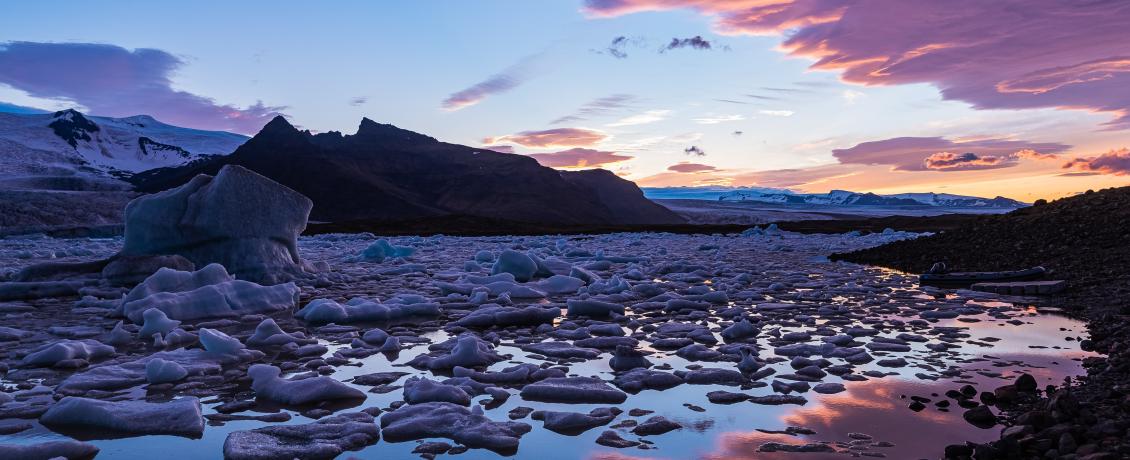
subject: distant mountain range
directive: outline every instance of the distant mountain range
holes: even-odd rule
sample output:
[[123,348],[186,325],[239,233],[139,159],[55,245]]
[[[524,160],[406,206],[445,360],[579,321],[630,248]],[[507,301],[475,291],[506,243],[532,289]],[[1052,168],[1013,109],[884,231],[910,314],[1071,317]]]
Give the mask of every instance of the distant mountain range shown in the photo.
[[539,165],[533,158],[442,142],[425,135],[363,118],[355,135],[344,135],[337,131],[315,134],[297,129],[279,116],[230,155],[200,159],[183,166],[156,169],[133,175],[129,180],[142,192],[155,192],[181,185],[199,173],[214,174],[225,164],[241,165],[298,191],[314,201],[311,221],[341,222],[366,220],[401,221],[452,216],[471,216],[505,221],[581,225],[668,224],[685,222],[679,215],[645,198],[638,186],[605,170],[561,171]]
[[146,115],[118,118],[87,116],[75,110],[65,110],[52,113],[0,113],[0,163],[5,178],[20,176],[60,176],[83,175],[122,177],[148,169],[179,165],[210,156],[228,154],[247,140],[246,136],[225,132],[199,130],[168,125]]
[[694,187],[665,187],[663,188],[643,188],[645,195],[652,199],[688,199],[785,204],[803,204],[837,206],[923,206],[953,208],[1012,209],[1028,206],[1026,203],[1003,197],[987,198],[949,194],[929,193],[909,193],[885,195],[838,190],[834,190],[823,194],[812,194],[798,193],[787,190],[766,188]]

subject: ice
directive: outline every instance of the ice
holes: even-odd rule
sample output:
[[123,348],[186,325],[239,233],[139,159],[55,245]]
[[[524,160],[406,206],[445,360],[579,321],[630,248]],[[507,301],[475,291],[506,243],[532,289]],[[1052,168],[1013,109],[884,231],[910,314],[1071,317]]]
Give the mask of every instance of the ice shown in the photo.
[[187,377],[188,371],[178,363],[158,358],[155,358],[146,363],[146,380],[152,384],[157,384],[175,382]]
[[199,331],[199,339],[204,349],[209,353],[217,355],[227,355],[225,356],[238,355],[246,348],[239,340],[231,337],[217,330],[202,327]]
[[531,425],[518,422],[495,422],[482,415],[473,413],[466,408],[455,404],[443,402],[432,402],[404,406],[381,416],[380,422],[384,438],[390,442],[399,442],[417,439],[436,438],[447,438],[472,448],[482,448],[505,454],[512,454],[517,450],[520,438],[531,430]]
[[748,319],[744,318],[742,320],[734,323],[730,326],[726,328],[721,332],[721,336],[728,341],[736,341],[756,336],[759,331],[756,327],[751,324]]
[[600,350],[589,348],[578,347],[567,342],[550,341],[523,345],[521,348],[526,351],[557,358],[571,358],[594,359],[599,355]]
[[297,249],[297,237],[305,228],[313,203],[301,194],[240,166],[226,165],[215,176],[199,175],[180,187],[136,198],[125,209],[125,238],[121,256],[159,255],[181,255],[199,267],[218,262],[242,279],[273,284],[302,273],[303,265]]
[[288,380],[280,378],[281,371],[278,367],[262,364],[256,364],[249,367],[248,374],[252,380],[251,386],[257,397],[287,405],[300,405],[334,400],[349,399],[364,399],[365,393],[326,376],[313,377],[300,380]]
[[135,339],[132,333],[131,333],[125,329],[123,321],[118,321],[113,328],[107,335],[103,342],[109,345],[116,346],[120,346],[132,343]]
[[492,268],[492,274],[508,273],[514,276],[516,281],[526,282],[532,279],[538,270],[537,264],[529,255],[512,250],[505,250],[499,255]]
[[646,368],[651,366],[652,364],[641,352],[633,348],[621,345],[616,347],[614,355],[609,362],[611,368],[616,371],[625,371],[637,368]]
[[616,408],[598,408],[592,410],[588,414],[573,412],[543,411],[536,411],[531,414],[531,418],[535,420],[542,420],[546,429],[559,433],[569,435],[577,435],[596,427],[606,425],[623,411]]
[[326,418],[313,423],[296,425],[276,425],[244,431],[235,431],[229,434],[224,443],[223,452],[224,458],[230,460],[307,459],[332,459],[349,450],[356,450],[379,441],[379,431],[372,416],[363,412],[343,414]]
[[670,373],[639,368],[637,368],[617,375],[613,381],[613,384],[622,390],[634,394],[646,389],[651,389],[662,390],[674,387],[683,384],[684,380],[680,377]]
[[100,429],[133,434],[166,434],[198,438],[203,435],[204,424],[199,401],[194,397],[186,397],[163,403],[154,403],[143,401],[117,401],[113,402],[79,397],[64,397],[41,416],[40,421],[45,425],[56,425],[88,429]]
[[55,390],[62,394],[82,394],[91,390],[109,391],[146,383],[147,365],[150,360],[159,359],[175,362],[187,370],[190,376],[215,374],[219,374],[223,365],[248,362],[263,357],[262,352],[245,350],[236,355],[219,355],[199,349],[183,349],[179,350],[160,352],[120,364],[109,364],[93,367],[83,372],[74,374],[67,378]]
[[425,378],[414,377],[409,379],[404,383],[403,396],[405,401],[410,404],[414,404],[430,402],[445,402],[457,404],[464,406],[470,406],[471,398],[463,389],[458,386],[448,385]]
[[314,340],[306,338],[301,332],[287,333],[282,330],[272,318],[266,318],[257,326],[254,332],[247,340],[247,345],[254,347],[268,347],[281,346],[289,343],[293,343],[301,345],[310,343],[314,343]]
[[141,282],[161,268],[166,268],[183,271],[192,271],[196,269],[196,265],[184,257],[177,255],[123,256],[119,255],[110,259],[100,272],[102,279],[113,285],[122,286],[131,286]]
[[590,377],[563,377],[559,378],[550,378],[524,386],[520,392],[522,399],[538,401],[568,403],[618,404],[625,401],[627,397],[625,393],[609,385],[602,380]]
[[633,433],[641,436],[658,435],[666,433],[673,430],[682,428],[681,424],[669,420],[662,416],[653,416],[641,423],[632,430]]
[[542,306],[536,305],[530,305],[523,307],[505,307],[493,304],[485,304],[464,317],[452,322],[453,325],[466,327],[483,328],[497,326],[501,327],[512,326],[533,325],[547,323],[551,323],[561,315],[560,307],[549,305]]
[[562,275],[554,275],[550,277],[539,281],[535,285],[535,289],[550,294],[558,295],[561,294],[571,294],[575,293],[587,283],[584,280],[570,276]]
[[32,332],[4,326],[0,326],[0,342],[18,341],[35,335]]
[[468,368],[474,368],[486,366],[505,359],[505,358],[495,353],[488,343],[482,341],[472,334],[466,334],[456,337],[454,345],[450,349],[450,353],[439,356],[420,355],[408,363],[410,365],[435,370],[451,369],[457,366]]
[[194,272],[186,272],[162,268],[130,291],[123,299],[117,313],[136,323],[141,321],[143,312],[152,308],[163,311],[169,318],[180,320],[236,316],[253,313],[269,313],[293,308],[298,300],[299,288],[292,283],[264,286],[247,281],[234,279],[221,265],[212,264]]
[[151,337],[155,334],[159,334],[163,335],[167,334],[180,325],[182,321],[170,320],[162,310],[155,308],[146,309],[142,314],[143,323],[138,333],[138,338],[147,339]]
[[343,304],[329,299],[315,299],[294,314],[295,316],[313,324],[342,323],[372,321],[385,321],[415,316],[435,316],[439,314],[438,304],[427,302],[408,304],[387,303],[383,304],[364,298],[356,297]]
[[406,246],[395,246],[385,239],[379,239],[362,251],[360,256],[361,260],[379,263],[383,262],[387,258],[406,258],[412,256],[415,252],[415,248]]
[[625,310],[624,306],[619,304],[597,300],[589,299],[570,299],[566,302],[568,309],[568,316],[606,317],[613,313],[624,314]]
[[114,348],[91,339],[75,340],[66,339],[57,342],[45,344],[33,350],[20,361],[20,367],[51,367],[77,360],[88,362],[112,356],[116,353]]
[[66,281],[31,281],[25,282],[11,281],[9,282],[0,282],[0,301],[6,301],[28,299],[36,299],[50,297],[63,297],[77,295],[79,290],[84,285],[80,282]]
[[68,459],[86,459],[95,457],[100,451],[98,447],[88,443],[71,440],[51,441],[33,444],[0,444],[0,458],[27,460],[53,460],[61,458]]

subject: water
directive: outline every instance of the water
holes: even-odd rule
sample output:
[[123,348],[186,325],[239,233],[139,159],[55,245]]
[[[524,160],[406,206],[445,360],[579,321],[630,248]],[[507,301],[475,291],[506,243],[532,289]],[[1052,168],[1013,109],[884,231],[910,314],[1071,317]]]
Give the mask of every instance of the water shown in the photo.
[[[1034,375],[1041,386],[1061,383],[1065,377],[1083,375],[1080,360],[1090,354],[1079,350],[1078,339],[1087,337],[1082,323],[1050,311],[1044,312],[1028,306],[963,297],[920,288],[901,273],[826,262],[828,246],[849,250],[856,240],[813,237],[784,238],[767,242],[717,237],[672,235],[642,247],[628,238],[581,237],[570,241],[603,246],[611,255],[664,248],[663,257],[697,263],[729,264],[739,268],[721,270],[757,272],[764,280],[792,280],[788,292],[772,292],[754,280],[769,301],[800,301],[829,292],[818,302],[846,305],[859,312],[852,324],[896,324],[914,319],[913,309],[950,301],[984,308],[984,313],[931,322],[928,327],[896,327],[880,335],[891,337],[902,331],[926,334],[935,344],[939,338],[928,331],[940,327],[966,328],[958,347],[938,354],[915,342],[908,353],[873,353],[876,358],[903,356],[911,365],[901,368],[884,368],[873,362],[855,367],[855,374],[875,370],[896,374],[860,382],[829,375],[822,382],[843,382],[848,391],[830,396],[807,392],[805,405],[764,406],[746,402],[724,405],[710,403],[705,395],[715,389],[759,395],[773,394],[769,388],[742,389],[718,385],[683,385],[663,391],[646,390],[616,406],[624,410],[610,425],[661,415],[682,424],[685,428],[657,436],[642,437],[647,448],[613,449],[593,442],[607,427],[599,427],[572,437],[541,429],[541,422],[525,419],[534,429],[523,437],[515,457],[539,459],[627,459],[842,458],[845,454],[807,454],[758,452],[768,442],[792,444],[831,442],[846,450],[852,433],[864,433],[872,439],[855,445],[862,452],[883,454],[888,458],[936,458],[947,444],[996,440],[1001,428],[980,429],[965,422],[956,403],[942,411],[932,403],[945,399],[944,393],[971,382],[979,391],[991,391],[1023,372]],[[102,450],[98,458],[152,458],[175,459],[219,458],[228,433],[270,425],[256,420],[209,424],[200,440],[168,436],[144,436],[90,440]],[[304,302],[310,297],[366,295],[385,298],[394,293],[424,291],[429,277],[413,275],[372,279],[363,277],[373,266],[341,262],[338,256],[358,252],[368,241],[303,240],[303,252],[312,260],[331,260],[342,272],[357,276],[357,281],[338,288],[304,290]],[[507,240],[495,239],[446,239],[442,251],[422,245],[417,261],[438,273],[471,258],[476,250]],[[419,344],[391,358],[379,353],[336,368],[333,378],[344,382],[357,375],[385,371],[399,371],[443,379],[403,365],[427,349]],[[602,405],[537,403],[522,400],[513,388],[508,402],[484,412],[493,420],[508,420],[507,413],[517,406],[563,411],[587,412]],[[341,457],[369,459],[410,458],[419,441],[392,443],[384,441]],[[821,325],[842,326],[837,317],[816,316],[811,322],[792,315],[762,318],[783,332],[810,330]],[[695,365],[733,369],[731,362],[689,362],[668,351],[652,350],[644,341],[639,348],[654,352],[648,359],[680,370]],[[31,314],[44,321],[83,324],[67,314],[68,302],[37,302]],[[0,437],[0,443],[32,443],[66,438],[34,422],[34,429]],[[607,352],[594,360],[571,364],[568,373],[612,379]],[[367,407],[384,407],[403,398],[400,390],[382,394],[369,393],[345,412]],[[517,362],[543,363],[504,341],[495,351],[513,356],[512,360],[492,365],[490,370],[500,370]],[[915,374],[935,375],[947,366],[960,366],[967,378],[927,380]],[[313,422],[296,408],[276,408],[264,404],[255,410],[284,410],[293,416],[288,425]],[[765,327],[757,342],[763,358],[772,358],[774,347]],[[497,453],[474,448],[458,457],[470,459],[500,458]],[[807,427],[816,434],[796,436],[759,431],[779,431],[791,426]],[[911,395],[933,399],[921,413],[908,409]],[[432,329],[417,332],[435,344],[449,338],[448,334]],[[779,372],[765,382],[792,371],[786,360],[769,365]],[[713,327],[727,325],[729,320],[711,316],[698,319]],[[699,284],[723,286],[733,282],[720,275]],[[643,417],[630,417],[627,411],[634,408],[655,411]],[[705,242],[722,246],[712,254],[697,249]],[[213,413],[219,401],[205,398],[205,413]],[[627,427],[616,430],[624,439],[639,440]],[[349,344],[332,342],[322,339],[332,352]],[[299,322],[281,323],[287,331],[303,327]],[[737,300],[730,305],[745,306],[764,302]],[[134,398],[144,397],[144,390],[138,387],[129,393]],[[673,290],[688,284],[665,279]],[[245,387],[234,391],[247,396]],[[489,398],[481,395],[473,404]]]

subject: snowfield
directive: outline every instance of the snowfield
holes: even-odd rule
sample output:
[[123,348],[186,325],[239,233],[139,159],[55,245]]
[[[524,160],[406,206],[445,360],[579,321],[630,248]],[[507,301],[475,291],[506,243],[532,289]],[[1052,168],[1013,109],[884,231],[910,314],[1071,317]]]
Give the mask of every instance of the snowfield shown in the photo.
[[[0,456],[103,452],[99,458],[294,458],[392,458],[461,453],[466,457],[613,458],[617,455],[669,458],[791,458],[787,451],[816,452],[803,458],[841,458],[846,452],[901,458],[936,457],[947,443],[995,439],[995,430],[981,430],[962,420],[966,409],[981,405],[974,396],[1031,373],[1042,386],[1082,372],[1075,338],[1084,334],[1078,322],[1037,313],[1021,299],[917,286],[914,276],[877,268],[828,261],[828,255],[918,235],[891,231],[873,234],[799,235],[769,228],[729,235],[688,235],[641,233],[515,237],[400,237],[381,240],[368,234],[334,234],[298,238],[298,253],[317,272],[270,288],[232,278],[218,266],[197,267],[197,273],[165,269],[135,288],[96,283],[62,286],[79,294],[19,301],[30,287],[10,280],[19,269],[43,261],[87,261],[110,256],[122,249],[123,239],[58,239],[31,236],[0,239],[0,325],[0,387]],[[114,434],[70,437],[82,432]]]

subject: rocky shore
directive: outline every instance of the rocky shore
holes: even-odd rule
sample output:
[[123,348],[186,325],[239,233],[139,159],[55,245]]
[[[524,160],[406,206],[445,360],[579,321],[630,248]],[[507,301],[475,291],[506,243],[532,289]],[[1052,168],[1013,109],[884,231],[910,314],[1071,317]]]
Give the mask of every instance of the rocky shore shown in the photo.
[[958,228],[925,238],[895,242],[883,246],[832,256],[837,259],[883,266],[911,272],[922,272],[935,262],[944,260],[952,270],[968,271],[1013,269],[1041,265],[1053,271],[1052,278],[1068,280],[1069,291],[1043,300],[1041,306],[1056,307],[1086,320],[1091,338],[1080,343],[1083,349],[1105,355],[1084,360],[1089,375],[1060,386],[1038,389],[1002,412],[1010,426],[1003,429],[999,441],[983,444],[951,445],[946,449],[945,458],[1007,459],[1018,458],[1108,459],[1130,458],[1130,373],[1130,331],[1127,327],[1130,287],[1130,228],[1124,224],[1130,219],[1130,188],[1124,187],[1085,193],[997,216],[982,216]]

